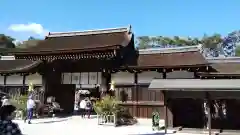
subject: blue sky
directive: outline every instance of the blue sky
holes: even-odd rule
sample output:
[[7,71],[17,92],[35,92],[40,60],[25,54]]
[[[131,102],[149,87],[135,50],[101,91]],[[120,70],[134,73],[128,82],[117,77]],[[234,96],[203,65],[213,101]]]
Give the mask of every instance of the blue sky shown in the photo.
[[0,33],[4,33],[12,36],[20,40],[24,40],[30,36],[41,37],[48,31],[57,32],[96,29],[119,27],[131,24],[134,32],[138,36],[145,35],[154,36],[158,35],[167,36],[172,36],[176,35],[181,36],[201,37],[204,33],[208,34],[219,33],[225,35],[230,32],[240,29],[240,19],[239,15],[240,11],[240,0],[34,0],[0,0],[2,14],[0,16]]

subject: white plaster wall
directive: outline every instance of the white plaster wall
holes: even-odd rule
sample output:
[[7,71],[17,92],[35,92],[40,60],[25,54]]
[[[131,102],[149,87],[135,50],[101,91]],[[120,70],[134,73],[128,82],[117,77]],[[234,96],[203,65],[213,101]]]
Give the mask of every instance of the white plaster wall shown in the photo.
[[23,76],[17,75],[10,75],[12,76],[7,76],[6,83],[7,84],[23,84]]
[[193,72],[181,71],[175,71],[167,73],[167,79],[190,79],[194,78],[194,73]]
[[77,73],[62,73],[62,78],[63,82],[61,83],[66,84],[81,84],[86,85],[90,84],[93,85],[98,84],[102,84],[102,79],[103,81],[102,74],[101,72],[83,72],[79,73],[75,72]]
[[83,72],[80,74],[81,78],[80,84],[88,84],[88,72]]
[[4,84],[4,76],[0,76],[0,84]]
[[159,73],[155,71],[148,71],[140,73],[138,75],[138,83],[145,83],[143,84],[151,83],[151,81],[155,78],[159,78],[160,80],[163,76],[162,77],[162,73]]
[[110,75],[113,75],[111,76],[111,80],[115,82],[115,84],[133,84],[134,82],[134,74],[133,73],[125,72],[118,72]]
[[26,76],[25,84],[29,84],[31,82],[34,84],[42,85],[42,76],[40,74],[36,73],[37,74],[34,74]]
[[80,73],[72,73],[71,76],[72,84],[79,84],[80,82]]
[[62,73],[62,79],[63,77],[62,82],[64,84],[70,84],[71,82],[71,73]]

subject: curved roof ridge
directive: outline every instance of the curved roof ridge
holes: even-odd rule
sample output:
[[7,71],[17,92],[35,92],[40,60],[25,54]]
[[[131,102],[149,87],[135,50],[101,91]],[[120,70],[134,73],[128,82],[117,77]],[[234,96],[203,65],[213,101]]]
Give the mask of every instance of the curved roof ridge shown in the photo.
[[240,57],[212,57],[210,58],[206,58],[206,60],[210,63],[240,63]]
[[202,44],[198,44],[200,45],[192,46],[186,46],[180,47],[164,48],[156,48],[144,49],[140,49],[139,52],[141,54],[150,54],[165,53],[175,53],[186,52],[197,51],[201,52],[202,50]]
[[46,37],[46,38],[51,37],[49,38],[53,37],[57,37],[72,36],[90,35],[97,34],[115,33],[116,32],[127,32],[131,33],[131,25],[130,25],[127,27],[112,28],[102,29],[88,30],[82,31],[78,31],[62,32],[49,32],[47,36]]

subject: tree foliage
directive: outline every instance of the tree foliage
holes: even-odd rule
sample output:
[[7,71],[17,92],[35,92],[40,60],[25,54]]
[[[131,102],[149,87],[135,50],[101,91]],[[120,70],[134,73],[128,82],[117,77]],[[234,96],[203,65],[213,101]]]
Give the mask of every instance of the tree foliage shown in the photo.
[[157,47],[162,46],[160,47],[175,46],[189,46],[201,44],[206,48],[213,49],[217,48],[220,42],[221,44],[222,40],[222,39],[220,34],[214,34],[210,36],[206,35],[205,35],[201,38],[195,38],[189,37],[185,38],[177,36],[172,37],[156,36],[152,37],[148,36],[143,36],[137,37],[137,47],[140,49],[144,49],[148,48]]
[[13,43],[15,40],[15,39],[11,37],[4,34],[0,34],[0,55],[7,55],[7,53],[10,49],[15,48],[15,44]]

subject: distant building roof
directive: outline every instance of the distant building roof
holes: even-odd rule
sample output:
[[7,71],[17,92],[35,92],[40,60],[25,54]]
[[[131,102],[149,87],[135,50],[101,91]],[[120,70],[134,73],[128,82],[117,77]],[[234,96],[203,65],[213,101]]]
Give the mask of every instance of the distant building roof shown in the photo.
[[45,40],[40,42],[35,46],[30,47],[25,49],[22,49],[13,53],[18,55],[25,54],[50,54],[67,52],[70,53],[87,51],[100,50],[112,49],[116,48],[123,47],[129,44],[133,37],[131,31],[131,27],[126,27],[122,28],[117,28],[98,30],[83,31],[71,32],[50,32],[48,36],[46,36]]

